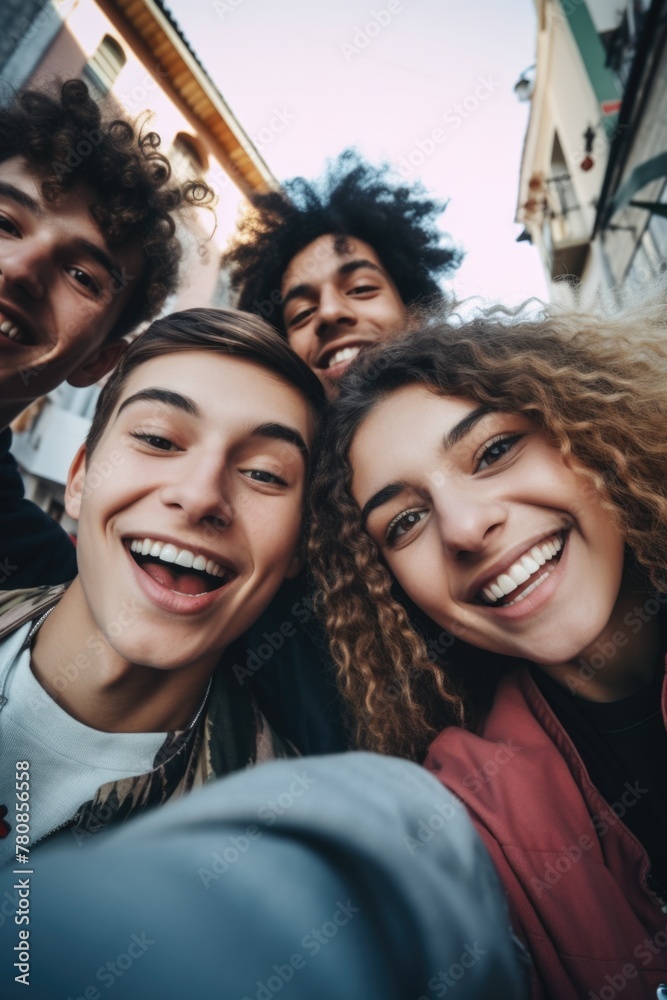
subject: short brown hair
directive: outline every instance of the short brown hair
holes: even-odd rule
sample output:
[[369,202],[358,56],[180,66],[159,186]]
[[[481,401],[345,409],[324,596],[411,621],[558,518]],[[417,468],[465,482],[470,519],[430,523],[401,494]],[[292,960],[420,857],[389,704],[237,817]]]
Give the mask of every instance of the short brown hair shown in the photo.
[[307,400],[316,415],[321,413],[325,404],[324,392],[320,381],[277,333],[265,322],[254,315],[235,310],[223,310],[208,308],[194,308],[171,314],[157,320],[142,334],[132,342],[101,392],[86,443],[89,459],[97,446],[114,410],[127,379],[137,367],[157,357],[173,353],[203,350],[245,359],[262,367],[299,391]]

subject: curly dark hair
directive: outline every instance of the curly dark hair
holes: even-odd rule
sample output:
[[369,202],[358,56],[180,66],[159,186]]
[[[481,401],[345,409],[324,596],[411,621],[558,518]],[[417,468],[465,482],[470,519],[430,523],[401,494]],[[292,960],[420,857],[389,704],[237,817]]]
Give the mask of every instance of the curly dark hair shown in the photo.
[[457,326],[445,323],[367,352],[343,382],[341,396],[329,406],[320,442],[311,499],[312,519],[309,554],[341,687],[353,719],[358,747],[421,760],[431,740],[446,724],[464,724],[475,729],[490,705],[498,681],[511,663],[507,658],[475,648],[443,631],[436,640],[433,624],[401,593],[365,527],[350,490],[353,472],[348,454],[356,432],[376,404],[404,385],[423,385],[438,395],[463,397],[493,408],[528,415],[568,460],[592,481],[603,506],[612,514],[626,538],[627,568],[639,585],[667,593],[667,501],[663,490],[667,475],[667,281],[662,282],[654,296],[615,315],[548,308],[540,318],[526,319],[498,309]]
[[54,201],[64,192],[83,185],[92,192],[91,214],[111,248],[132,244],[141,250],[144,260],[142,270],[132,294],[112,333],[114,338],[129,332],[141,322],[154,317],[176,285],[181,250],[176,234],[174,212],[188,204],[209,204],[213,194],[204,182],[170,183],[171,169],[167,158],[159,152],[160,138],[154,131],[142,132],[125,119],[105,116],[83,80],[73,79],[44,90],[26,89],[15,94],[7,105],[0,108],[0,162],[20,155],[44,177],[41,190],[45,200]]
[[283,190],[258,195],[253,200],[253,208],[242,221],[235,238],[223,257],[223,263],[230,268],[232,287],[239,290],[238,308],[265,316],[284,335],[285,329],[279,304],[282,278],[290,262],[301,250],[323,235],[355,237],[364,241],[374,249],[406,305],[425,304],[443,296],[437,279],[452,272],[460,264],[461,252],[451,245],[436,224],[447,204],[430,198],[420,184],[408,185],[391,179],[389,164],[376,167],[364,161],[355,149],[348,149],[328,165],[328,170],[318,184],[299,176],[285,183]]

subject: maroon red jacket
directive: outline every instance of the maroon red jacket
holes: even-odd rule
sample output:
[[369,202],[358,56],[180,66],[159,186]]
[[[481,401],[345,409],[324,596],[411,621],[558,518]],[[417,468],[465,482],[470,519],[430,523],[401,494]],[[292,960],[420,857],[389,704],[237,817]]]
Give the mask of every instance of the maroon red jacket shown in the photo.
[[[480,735],[453,727],[442,732],[431,746],[425,765],[465,804],[496,865],[507,892],[514,925],[533,956],[532,1000],[610,1000],[618,994],[622,1000],[654,999],[658,986],[667,982],[667,907],[645,884],[650,862],[644,848],[620,819],[642,793],[628,784],[619,802],[609,804],[593,786],[577,750],[525,668],[504,678]],[[667,728],[667,674],[662,693],[662,713]]]

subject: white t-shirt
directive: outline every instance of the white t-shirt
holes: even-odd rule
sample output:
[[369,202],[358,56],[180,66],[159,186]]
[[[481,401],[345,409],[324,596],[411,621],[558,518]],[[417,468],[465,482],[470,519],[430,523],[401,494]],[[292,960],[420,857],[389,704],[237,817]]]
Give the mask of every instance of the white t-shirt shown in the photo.
[[[155,756],[167,737],[167,733],[108,733],[93,729],[74,719],[51,698],[38,682],[30,669],[30,649],[22,649],[33,623],[27,624],[0,641],[0,804],[7,807],[6,821],[12,829],[6,837],[0,839],[0,865],[14,858],[16,848],[14,822],[16,799],[15,774],[17,761],[29,761],[30,787],[29,793],[30,839],[31,845],[72,818],[82,804],[92,799],[97,789],[106,782],[146,773],[153,768]],[[76,671],[72,671],[71,683],[76,684]]]

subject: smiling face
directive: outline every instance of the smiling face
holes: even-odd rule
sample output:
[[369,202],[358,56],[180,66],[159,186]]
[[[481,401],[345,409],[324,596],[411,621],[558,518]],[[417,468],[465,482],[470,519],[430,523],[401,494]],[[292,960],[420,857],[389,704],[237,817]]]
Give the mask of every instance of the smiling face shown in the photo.
[[[258,617],[286,576],[298,572],[307,455],[314,433],[314,418],[303,395],[254,363],[204,350],[163,355],[138,366],[127,379],[116,407],[88,464],[82,448],[70,471],[66,504],[68,513],[79,520],[78,549],[79,575],[71,587],[79,587],[82,608],[81,635],[102,629],[115,651],[129,662],[171,669],[195,663],[210,673],[224,648]],[[127,627],[109,629],[110,623],[125,621]]]
[[338,382],[358,353],[401,328],[406,319],[406,309],[394,284],[371,246],[357,238],[348,238],[343,247],[337,248],[336,237],[327,234],[312,242],[293,258],[284,275],[281,289],[284,323],[290,345],[321,380],[329,399],[338,394]]
[[475,647],[552,666],[573,662],[619,618],[625,542],[611,515],[604,509],[589,479],[566,464],[560,453],[527,417],[489,410],[468,399],[438,396],[421,385],[401,388],[378,403],[358,429],[349,453],[354,473],[351,489],[384,560],[409,597],[433,620]]
[[0,163],[0,382],[2,406],[8,420],[33,399],[47,392],[68,378],[76,385],[91,384],[112,367],[123,348],[122,342],[104,343],[129,300],[141,268],[140,252],[131,248],[111,251],[88,209],[93,197],[80,187],[64,194],[54,202],[45,201],[40,191],[43,178],[19,156]]

